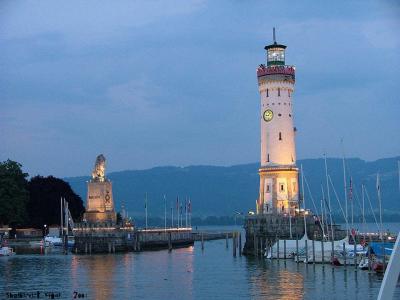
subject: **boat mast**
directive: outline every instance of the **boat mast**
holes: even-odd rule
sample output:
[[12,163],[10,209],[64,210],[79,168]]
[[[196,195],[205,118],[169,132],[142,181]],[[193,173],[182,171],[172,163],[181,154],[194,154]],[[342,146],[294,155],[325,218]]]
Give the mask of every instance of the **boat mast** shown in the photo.
[[376,185],[378,200],[379,207],[380,221],[380,238],[382,241],[383,237],[383,234],[382,229],[383,231],[382,218],[382,203],[381,199],[380,184],[380,177],[378,172],[377,174],[377,180]]
[[362,189],[362,214],[363,230],[364,233],[363,238],[365,244],[365,201],[364,188],[364,184],[361,185]]
[[304,209],[303,216],[304,220],[304,224],[305,236],[307,240],[308,238],[307,232],[306,219],[306,214],[305,197],[304,182],[304,178],[303,167],[301,163],[301,177],[302,191],[303,209]]
[[61,196],[60,201],[60,235],[62,238],[63,234],[63,199]]
[[348,215],[348,207],[347,190],[346,173],[345,160],[343,144],[343,137],[341,140],[342,147],[342,151],[343,155],[342,155],[343,173],[344,191],[345,209],[346,227],[346,233],[347,237],[349,236],[349,232]]
[[325,171],[326,179],[327,191],[328,205],[330,220],[331,234],[332,242],[334,239],[333,224],[332,219],[331,206],[330,193],[329,186],[328,175],[327,160],[326,153],[324,153],[325,167]]
[[322,198],[321,196],[321,216],[322,224],[323,238],[324,241],[325,237],[325,231],[324,227],[325,227],[326,218],[324,214],[326,213],[326,211],[324,205],[325,198],[323,186],[321,183]]

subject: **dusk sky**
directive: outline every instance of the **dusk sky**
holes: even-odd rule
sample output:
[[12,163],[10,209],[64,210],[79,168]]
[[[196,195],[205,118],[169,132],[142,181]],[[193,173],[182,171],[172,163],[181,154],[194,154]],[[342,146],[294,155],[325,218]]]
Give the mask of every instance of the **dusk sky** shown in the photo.
[[265,62],[264,46],[272,42],[272,27],[276,26],[278,42],[287,45],[286,64],[296,65],[296,90],[294,96],[294,118],[297,129],[297,153],[299,159],[321,157],[325,150],[329,156],[342,157],[341,137],[346,156],[371,160],[400,155],[400,101],[399,97],[400,51],[400,6],[398,1],[141,1],[1,1],[0,9],[0,160],[12,159],[20,162],[29,174],[64,176],[90,175],[97,154],[102,153],[107,157],[107,172],[167,165],[229,165],[260,161],[259,97],[255,67]]

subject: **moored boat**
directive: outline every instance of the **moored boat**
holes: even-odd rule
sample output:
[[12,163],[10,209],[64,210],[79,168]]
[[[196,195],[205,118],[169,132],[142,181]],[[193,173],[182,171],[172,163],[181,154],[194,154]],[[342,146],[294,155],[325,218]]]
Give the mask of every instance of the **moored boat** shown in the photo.
[[0,248],[0,256],[10,256],[15,255],[15,254],[14,250],[10,247],[5,246]]

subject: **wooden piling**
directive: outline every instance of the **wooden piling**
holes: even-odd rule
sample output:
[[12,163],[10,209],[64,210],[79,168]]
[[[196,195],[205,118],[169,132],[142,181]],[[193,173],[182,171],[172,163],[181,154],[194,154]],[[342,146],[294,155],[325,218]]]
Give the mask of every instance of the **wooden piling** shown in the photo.
[[325,264],[324,253],[324,242],[322,238],[321,242],[321,246],[322,256],[322,264]]
[[296,234],[296,262],[299,263],[299,253],[298,238],[298,234]]
[[347,253],[345,245],[345,242],[343,242],[343,249],[344,261],[344,265],[346,268],[347,264]]
[[88,252],[88,245],[86,241],[85,246],[85,254],[89,253]]
[[111,244],[112,243],[108,242],[108,253],[111,253]]
[[331,264],[333,264],[334,252],[334,241],[332,237],[331,244]]
[[241,233],[239,233],[239,250],[238,248],[239,252],[239,256],[242,256],[242,244]]
[[279,260],[280,259],[279,248],[279,239],[276,238],[277,248],[277,259]]
[[204,250],[204,234],[202,231],[201,236],[201,249]]
[[172,250],[172,234],[170,231],[168,234],[168,249],[170,253]]
[[315,264],[315,242],[313,238],[312,243],[312,252],[313,264]]
[[89,243],[89,253],[91,256],[92,250],[92,243]]
[[254,256],[257,256],[257,249],[258,251],[257,246],[257,239],[255,233],[253,236],[254,249],[253,247],[254,251]]
[[305,243],[305,263],[308,264],[308,241],[306,238]]
[[284,259],[286,259],[287,258],[286,253],[286,240],[285,238],[283,242],[284,244]]
[[232,243],[233,257],[236,257],[236,232],[233,232]]
[[229,246],[227,245],[229,244],[228,241],[228,236],[229,236],[227,232],[226,234],[226,248],[227,250]]

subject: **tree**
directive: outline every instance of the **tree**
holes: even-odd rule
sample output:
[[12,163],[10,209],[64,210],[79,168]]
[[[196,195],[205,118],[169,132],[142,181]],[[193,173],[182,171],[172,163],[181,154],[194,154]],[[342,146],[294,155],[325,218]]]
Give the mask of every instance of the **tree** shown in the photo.
[[0,225],[7,224],[14,227],[23,225],[26,221],[27,217],[26,208],[26,204],[28,201],[29,195],[27,189],[27,180],[28,174],[22,171],[22,165],[14,161],[8,160],[0,163]]
[[75,194],[68,183],[58,178],[51,176],[46,177],[36,176],[29,181],[28,187],[30,198],[27,207],[30,219],[30,225],[37,228],[42,228],[44,224],[52,225],[53,224],[60,224],[60,201],[61,197],[66,199],[73,219],[75,221],[81,221],[85,209],[82,200],[77,194]]

